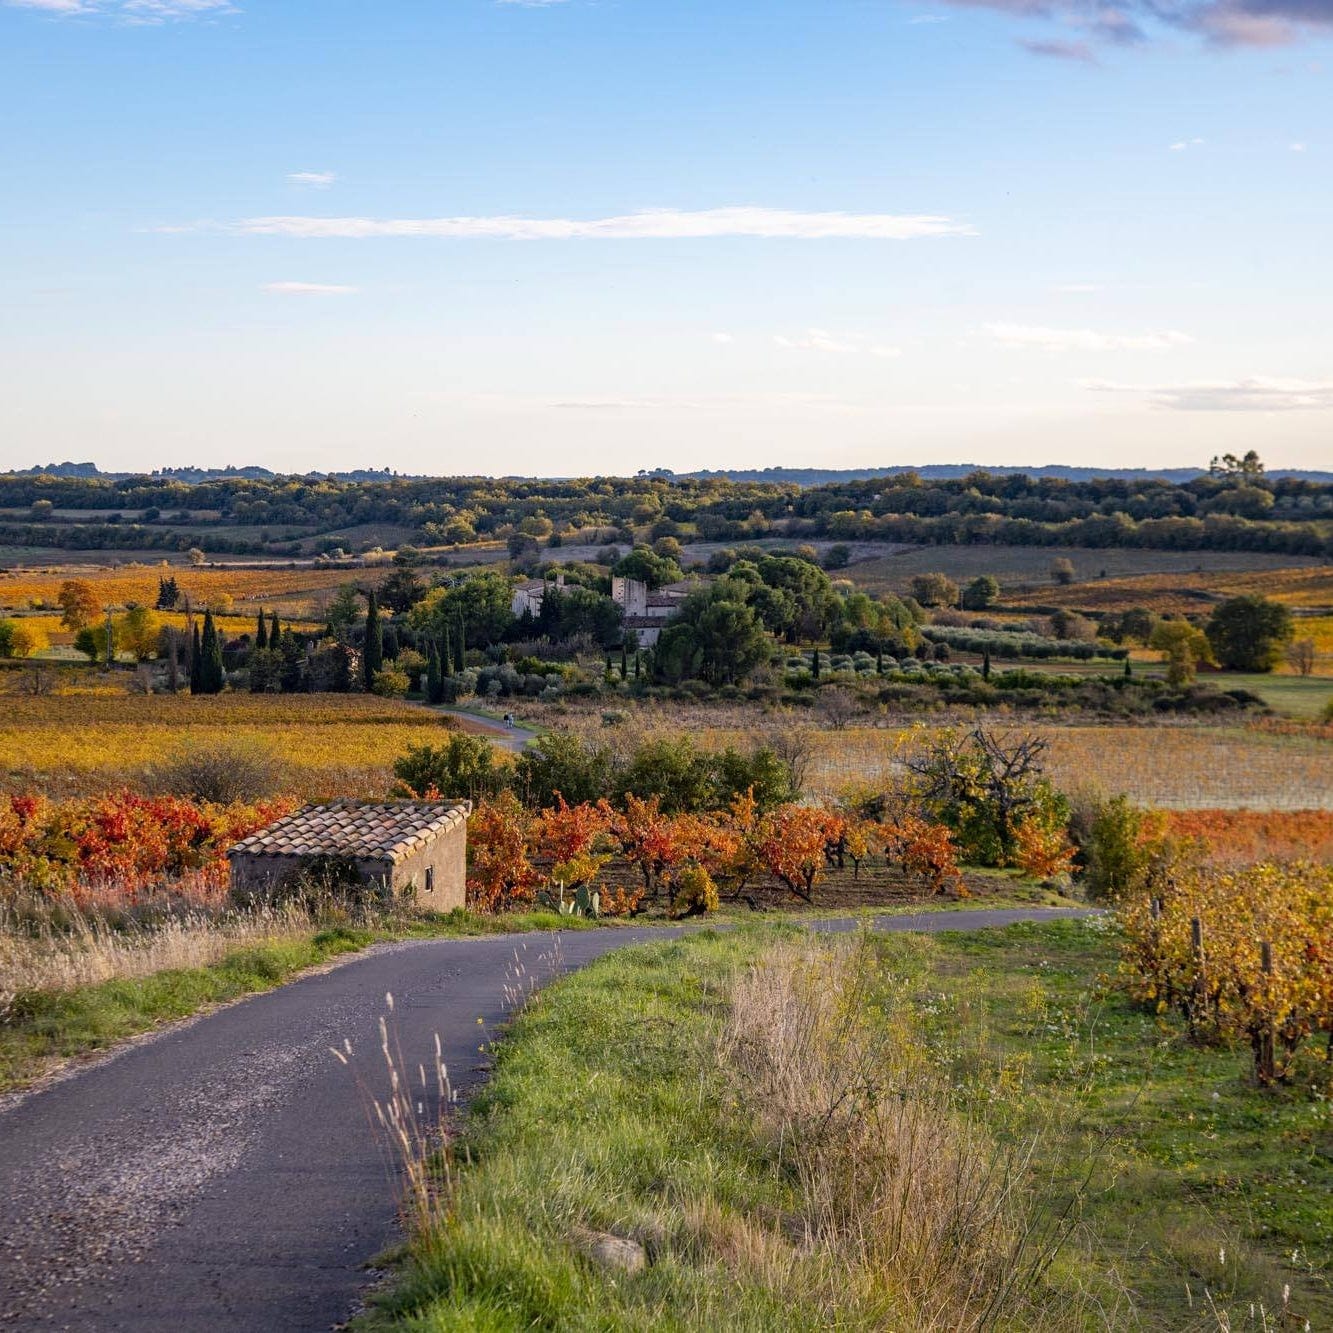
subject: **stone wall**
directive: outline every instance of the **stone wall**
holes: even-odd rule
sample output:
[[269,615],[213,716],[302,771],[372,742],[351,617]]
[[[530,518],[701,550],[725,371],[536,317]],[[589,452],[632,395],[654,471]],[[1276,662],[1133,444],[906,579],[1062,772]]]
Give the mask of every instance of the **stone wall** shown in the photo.
[[[423,848],[395,865],[392,876],[392,886],[396,896],[411,896],[417,905],[428,910],[445,912],[465,906],[466,882],[466,821],[460,821],[444,830]],[[427,888],[429,870],[431,886]]]

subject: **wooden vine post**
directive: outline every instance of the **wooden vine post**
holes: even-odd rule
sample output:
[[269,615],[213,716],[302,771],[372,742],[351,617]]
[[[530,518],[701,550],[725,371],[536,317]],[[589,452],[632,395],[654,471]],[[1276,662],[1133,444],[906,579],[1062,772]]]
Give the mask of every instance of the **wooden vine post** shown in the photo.
[[1271,997],[1273,966],[1273,952],[1271,942],[1266,940],[1260,942],[1260,966],[1262,975],[1263,1013],[1254,1035],[1254,1047],[1256,1074],[1259,1083],[1265,1087],[1276,1081],[1275,1037]]

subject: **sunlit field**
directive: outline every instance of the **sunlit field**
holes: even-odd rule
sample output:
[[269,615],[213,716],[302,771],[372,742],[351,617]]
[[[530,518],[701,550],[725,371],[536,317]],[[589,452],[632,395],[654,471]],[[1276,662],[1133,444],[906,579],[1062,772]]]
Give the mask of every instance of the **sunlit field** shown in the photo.
[[277,609],[281,614],[306,616],[316,612],[333,589],[349,581],[365,581],[368,571],[361,568],[254,569],[239,567],[170,567],[157,563],[106,568],[64,565],[45,570],[27,570],[11,573],[0,571],[0,608],[13,611],[54,609],[59,612],[57,599],[61,585],[67,578],[90,582],[99,600],[118,607],[132,602],[153,607],[157,599],[159,578],[166,572],[175,578],[180,589],[198,608],[227,596],[237,604],[253,608]]
[[218,696],[61,695],[38,698],[6,696],[0,727],[0,781],[13,790],[41,790],[54,796],[105,790],[139,781],[149,767],[187,746],[193,750],[240,743],[276,756],[289,768],[292,793],[310,799],[349,795],[369,797],[384,793],[392,780],[391,764],[410,744],[439,740],[445,726],[440,715],[421,706],[364,695],[258,695],[231,693]]

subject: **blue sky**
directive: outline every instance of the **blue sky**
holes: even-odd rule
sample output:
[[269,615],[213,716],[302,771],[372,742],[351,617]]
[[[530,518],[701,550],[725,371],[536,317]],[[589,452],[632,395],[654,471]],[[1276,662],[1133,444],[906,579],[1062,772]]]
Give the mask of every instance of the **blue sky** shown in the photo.
[[402,471],[566,474],[657,466],[867,465],[943,461],[1187,466],[1229,449],[1258,448],[1272,465],[1333,467],[1333,104],[1331,0],[1218,0],[1117,8],[1093,0],[908,3],[895,0],[566,0],[538,5],[476,0],[237,0],[0,0],[0,467],[77,457],[115,468],[255,462],[282,469],[389,466]]

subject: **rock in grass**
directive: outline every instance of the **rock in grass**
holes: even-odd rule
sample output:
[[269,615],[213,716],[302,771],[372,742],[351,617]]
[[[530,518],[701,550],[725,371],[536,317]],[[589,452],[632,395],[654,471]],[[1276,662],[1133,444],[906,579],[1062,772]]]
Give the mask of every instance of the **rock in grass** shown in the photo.
[[575,1247],[601,1269],[613,1273],[635,1274],[645,1269],[648,1262],[647,1253],[644,1246],[636,1241],[609,1233],[577,1228],[570,1234]]

